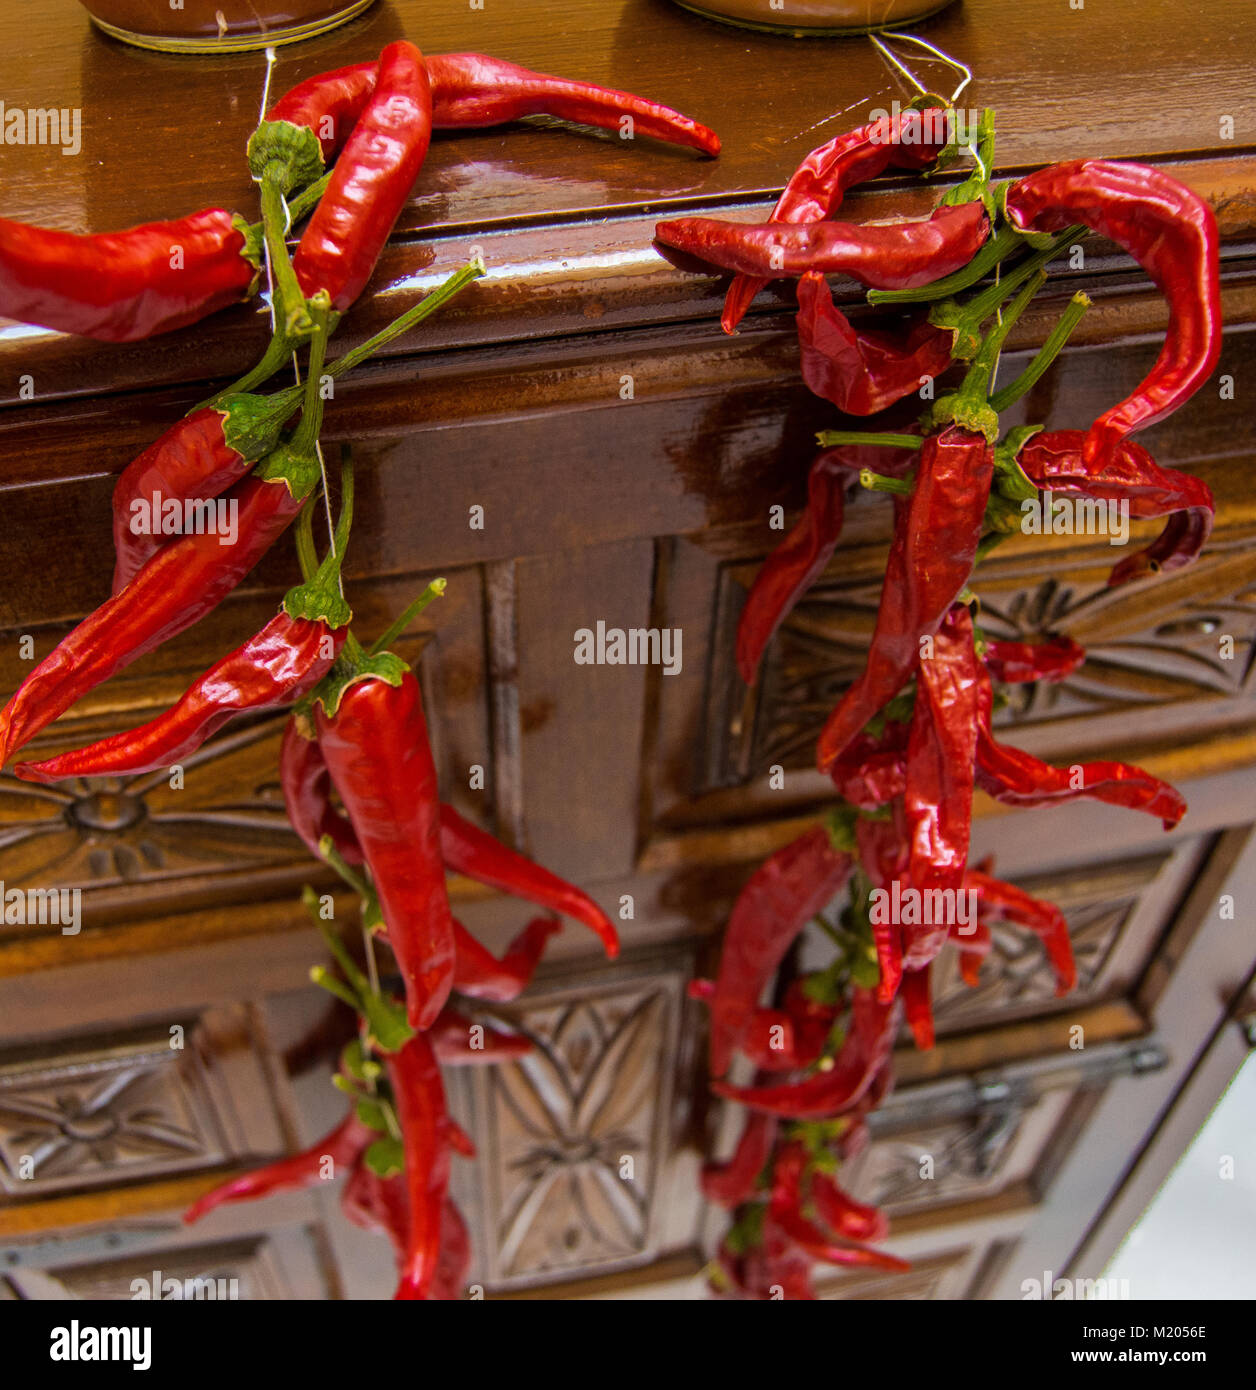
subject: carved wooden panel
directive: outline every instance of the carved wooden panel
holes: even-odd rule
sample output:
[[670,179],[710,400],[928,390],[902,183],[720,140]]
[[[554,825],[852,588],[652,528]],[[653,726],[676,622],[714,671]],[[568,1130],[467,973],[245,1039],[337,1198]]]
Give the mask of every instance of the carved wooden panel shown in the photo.
[[982,1108],[962,1116],[911,1124],[909,1114],[893,1133],[876,1135],[862,1154],[843,1169],[843,1181],[863,1200],[882,1206],[891,1214],[944,1207],[956,1202],[989,1197],[1031,1174],[1070,1102],[1071,1090],[1050,1091],[1031,1105],[1014,1099],[1006,1104]]
[[[1028,728],[1085,716],[1092,731],[1099,716],[1127,717],[1157,705],[1172,707],[1169,723],[1181,729],[1198,719],[1201,707],[1235,701],[1234,717],[1250,718],[1256,641],[1256,552],[1219,545],[1188,571],[1160,578],[1155,585],[1110,591],[1105,584],[1111,557],[1088,551],[992,561],[983,572],[981,626],[990,636],[1034,641],[1054,632],[1073,635],[1088,648],[1088,662],[1068,681],[1013,687],[995,723]],[[759,564],[731,564],[720,569],[717,637],[712,649],[704,790],[743,784],[765,774],[774,763],[790,769],[811,768],[814,744],[827,713],[863,667],[882,591],[879,566],[870,577],[865,555],[855,567],[840,550],[831,567],[788,616],[767,648],[758,684],[748,691],[736,675],[733,653],[737,614]],[[1233,656],[1221,656],[1220,636],[1233,637]]]
[[126,1037],[43,1044],[0,1056],[0,1204],[33,1200],[56,1193],[104,1188],[225,1164],[245,1154],[273,1151],[284,1145],[260,1045],[248,1027],[247,1010],[232,1008],[211,1013],[203,1021],[182,1020],[175,1033],[163,1026]]
[[663,1169],[671,1151],[670,1123],[685,972],[675,968],[594,975],[494,1012],[535,1044],[532,1055],[467,1078],[471,1095],[472,1129],[480,1152],[472,1178],[477,1260],[485,1286],[507,1288],[599,1272],[652,1259],[658,1250]]

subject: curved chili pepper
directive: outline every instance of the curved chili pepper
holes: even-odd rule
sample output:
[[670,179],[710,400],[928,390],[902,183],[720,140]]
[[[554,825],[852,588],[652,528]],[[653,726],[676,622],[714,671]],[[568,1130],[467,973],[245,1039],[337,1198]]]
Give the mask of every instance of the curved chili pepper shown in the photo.
[[[944,619],[932,643],[932,655],[923,654],[917,664],[917,686],[907,752],[907,771],[904,801],[909,843],[908,871],[912,886],[933,902],[958,904],[969,848],[979,707],[979,665],[974,648],[972,621],[967,607],[955,604]],[[949,929],[943,911],[931,926],[920,924],[906,935],[903,965],[907,973],[923,971],[942,949]],[[908,1020],[913,1026],[913,998],[907,999]]]
[[878,616],[866,666],[826,722],[819,739],[817,757],[820,771],[828,771],[851,739],[904,686],[914,670],[922,637],[933,635],[970,577],[993,475],[993,449],[982,434],[953,423],[922,441],[913,494],[900,513],[887,563]]
[[550,937],[561,930],[561,923],[549,917],[538,917],[529,922],[510,944],[504,957],[498,959],[455,919],[454,924],[455,957],[454,989],[468,997],[495,1002],[508,1002],[517,998],[530,982]]
[[982,660],[993,679],[1004,684],[1030,683],[1038,681],[1059,682],[1071,675],[1083,664],[1086,656],[1085,649],[1070,637],[1061,636],[1034,643],[986,639]]
[[441,858],[437,780],[418,683],[407,667],[396,685],[372,674],[347,686],[332,716],[319,704],[315,710],[319,744],[370,871],[389,940],[405,983],[408,1020],[415,1029],[430,1027],[443,1007],[452,986],[455,956],[453,927]]
[[[983,961],[993,948],[993,939],[989,926],[981,920],[979,903],[978,920],[975,924],[965,923],[956,923],[951,926],[950,937],[960,946],[959,959],[961,977],[967,986],[976,987],[980,982],[980,969]],[[965,875],[964,886],[966,891],[975,887],[971,880],[971,870]]]
[[896,1271],[907,1271],[911,1266],[898,1258],[862,1245],[838,1245],[801,1213],[801,1184],[806,1161],[805,1151],[799,1143],[785,1145],[775,1158],[770,1204],[770,1218],[800,1250],[815,1261],[842,1266],[876,1267]]
[[1017,231],[1056,232],[1079,222],[1118,244],[1140,263],[1169,302],[1170,322],[1163,347],[1152,370],[1129,397],[1097,418],[1086,433],[1084,460],[1093,464],[1128,435],[1165,418],[1193,394],[1212,371],[1220,356],[1222,319],[1220,299],[1218,236],[1215,218],[1206,202],[1183,184],[1159,170],[1141,164],[1096,160],[1078,160],[1048,167],[1012,183],[1006,190],[1005,215]]
[[889,1231],[889,1222],[884,1212],[877,1208],[859,1203],[845,1192],[831,1175],[822,1171],[815,1171],[811,1177],[810,1196],[820,1220],[841,1238],[863,1243],[885,1239]]
[[432,1281],[430,1296],[431,1300],[456,1301],[462,1297],[471,1260],[471,1248],[468,1228],[457,1205],[447,1195],[442,1210],[440,1248],[436,1271]]
[[269,482],[253,477],[231,491],[228,499],[238,507],[238,543],[224,546],[220,536],[211,533],[180,536],[154,555],[127,587],[83,620],[23,682],[0,715],[0,758],[6,759],[91,689],[212,611],[253,567],[304,506],[304,493],[296,497],[283,481]]
[[706,1199],[731,1211],[754,1195],[758,1177],[770,1157],[777,1132],[777,1122],[771,1115],[749,1114],[733,1155],[726,1162],[704,1164],[701,1174],[701,1189]]
[[[796,994],[786,1010],[756,1008],[736,1047],[759,1069],[767,1071],[790,1071],[804,1069],[816,1061],[822,1052],[836,1014],[836,1008],[815,1015],[801,1007],[802,1002]],[[689,997],[709,1004],[716,995],[716,985],[710,980],[692,980],[688,986]]]
[[909,725],[895,720],[886,720],[884,728],[878,736],[862,732],[854,738],[828,770],[840,797],[850,805],[862,810],[875,810],[904,794],[907,783],[907,757]]
[[725,932],[715,993],[711,1001],[710,1064],[713,1075],[724,1075],[731,1060],[732,1049],[739,1044],[751,1022],[763,988],[776,971],[788,948],[809,921],[829,904],[848,880],[852,867],[850,857],[836,850],[825,828],[817,826],[770,856],[753,874],[738,896]]
[[923,383],[940,375],[951,363],[955,330],[936,327],[925,317],[917,318],[905,331],[891,332],[879,329],[855,329],[833,302],[832,292],[823,274],[810,270],[799,279],[797,323],[802,379],[812,393],[836,405],[845,414],[863,416],[874,414],[919,390]]
[[810,1279],[812,1259],[801,1251],[769,1214],[764,1218],[761,1243],[746,1253],[741,1263],[742,1282],[741,1289],[746,1296],[760,1300],[815,1301],[815,1296]]
[[1082,431],[1058,431],[1035,434],[1020,450],[1016,461],[1038,487],[1062,494],[1114,501],[1128,506],[1131,518],[1143,520],[1167,515],[1171,518],[1158,538],[1149,547],[1121,561],[1111,572],[1108,586],[1118,586],[1151,573],[1176,570],[1194,562],[1211,533],[1215,504],[1210,488],[1201,479],[1179,471],[1160,467],[1137,442],[1123,438],[1106,445],[1101,455],[1090,463],[1085,454],[1087,437]]
[[848,1034],[830,1069],[819,1071],[799,1082],[763,1087],[736,1087],[720,1081],[713,1082],[713,1090],[722,1097],[764,1113],[798,1119],[819,1119],[832,1117],[855,1105],[870,1087],[891,1053],[898,1011],[896,1003],[882,1004],[873,991],[857,988],[853,991],[851,1019]]
[[0,316],[110,342],[132,342],[183,327],[248,296],[256,285],[261,254],[250,227],[237,215],[218,208],[203,210],[181,219],[144,224],[119,232],[78,235],[0,219]]
[[[1076,985],[1077,973],[1067,921],[1055,904],[1034,898],[1016,886],[997,879],[979,870],[970,870],[965,877],[965,887],[977,893],[980,916],[986,919],[1002,920],[1027,928],[1040,937],[1056,975],[1056,995],[1067,994]],[[963,954],[971,956],[977,966],[990,947],[977,939],[966,943]]]
[[450,1175],[450,1160],[444,1092],[437,1060],[427,1037],[418,1032],[396,1054],[388,1054],[385,1059],[403,1139],[405,1163],[405,1177],[410,1217],[400,1282],[395,1297],[399,1299],[425,1299],[431,1296],[437,1273],[443,1209]]
[[218,728],[238,714],[275,708],[293,702],[311,690],[330,669],[347,635],[347,626],[332,628],[323,620],[289,616],[286,610],[275,617],[256,635],[220,661],[189,687],[175,705],[144,725],[41,762],[18,764],[16,774],[27,781],[51,783],[65,778],[140,773],[173,766],[200,747]]
[[487,886],[534,903],[556,913],[568,915],[587,926],[601,939],[607,958],[614,959],[619,953],[618,935],[603,911],[587,894],[508,847],[464,818],[451,806],[442,804],[440,814],[440,849],[446,865],[452,870]]
[[415,46],[403,40],[387,45],[380,57],[376,83],[339,157],[327,187],[302,236],[292,263],[298,283],[307,297],[325,289],[335,310],[347,310],[364,288],[414,184],[427,152],[432,130],[431,89],[421,53]]
[[739,673],[746,683],[751,685],[765,649],[783,620],[829,564],[841,534],[844,518],[844,488],[848,476],[866,467],[896,476],[912,461],[902,450],[860,446],[842,446],[818,454],[808,473],[808,501],[796,525],[765,560],[749,589],[738,623],[736,654]]
[[683,218],[661,222],[654,228],[657,241],[723,269],[761,277],[799,277],[809,271],[846,274],[867,287],[885,289],[910,288],[925,284],[966,264],[986,240],[990,227],[980,203],[938,207],[928,219],[864,225],[820,221],[802,226],[734,223],[708,218]]
[[[894,802],[890,821],[861,818],[856,822],[856,837],[860,862],[876,890],[891,891],[896,880],[901,882],[907,877],[908,845],[904,810],[900,802]],[[870,925],[879,968],[879,979],[876,992],[880,1003],[889,1003],[897,995],[903,972],[903,946],[902,927],[891,912],[879,910],[873,901],[870,912]]]
[[[490,1065],[524,1056],[532,1051],[532,1045],[528,1039],[519,1035],[509,1034],[478,1024],[447,1006],[438,1016],[427,1035],[437,1058],[442,1064],[454,1066],[483,1064]],[[473,1030],[476,1026],[482,1029],[481,1046],[473,1046]]]
[[[619,950],[618,935],[603,911],[587,894],[509,848],[461,816],[452,806],[442,804],[440,812],[440,847],[446,867],[487,886],[572,917],[590,927],[604,943],[608,957],[615,958]],[[285,730],[280,752],[280,776],[290,823],[315,856],[319,856],[319,841],[328,834],[348,864],[358,866],[364,861],[351,824],[330,802],[331,778],[319,746],[292,721]]]
[[988,674],[982,669],[979,676],[981,690],[980,721],[975,768],[977,784],[1000,803],[1028,807],[1069,801],[1085,797],[1159,816],[1166,830],[1174,828],[1186,812],[1186,801],[1176,789],[1137,766],[1106,760],[1075,764],[1068,768],[1056,768],[1023,751],[997,742],[990,731],[992,696]]
[[[516,64],[477,53],[427,55],[426,63],[432,94],[434,128],[480,128],[503,124],[532,115],[546,115],[622,133],[625,117],[632,117],[633,133],[692,148],[712,156],[719,154],[720,138],[712,131],[674,109],[628,93],[531,71]],[[368,62],[310,78],[287,93],[267,114],[266,121],[285,121],[311,129],[320,140],[324,158],[330,159],[352,128],[375,85],[377,62]]]
[[[232,1179],[198,1198],[183,1215],[184,1224],[193,1224],[224,1203],[252,1200],[277,1192],[307,1188],[338,1174],[338,1168],[356,1163],[367,1146],[379,1136],[359,1120],[355,1110],[351,1110],[332,1131],[303,1151]],[[326,1171],[329,1160],[334,1171],[329,1175]]]
[[[887,117],[839,135],[808,154],[790,178],[769,219],[773,223],[803,224],[831,218],[850,188],[878,176],[889,167],[919,169],[933,162],[947,142],[944,112],[937,107]],[[769,281],[738,274],[728,288],[721,322],[725,332],[732,334],[757,294]]]

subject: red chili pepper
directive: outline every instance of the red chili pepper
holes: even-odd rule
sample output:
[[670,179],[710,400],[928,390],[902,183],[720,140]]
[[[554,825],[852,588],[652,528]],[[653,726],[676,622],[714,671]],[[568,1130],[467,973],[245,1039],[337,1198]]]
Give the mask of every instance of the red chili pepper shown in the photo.
[[453,927],[440,852],[440,818],[436,776],[418,682],[406,667],[396,683],[371,673],[347,685],[332,716],[316,704],[315,716],[321,750],[369,867],[390,943],[405,981],[408,1020],[415,1029],[429,1028],[444,1006],[452,985],[455,955]]
[[1086,797],[1161,817],[1166,831],[1177,825],[1188,807],[1178,790],[1136,766],[1114,761],[1092,761],[1058,769],[1023,751],[997,742],[990,730],[992,695],[988,674],[982,669],[979,678],[981,690],[980,721],[976,760],[976,784],[1001,803],[1029,807]]
[[769,1215],[764,1218],[761,1244],[747,1252],[741,1263],[743,1283],[742,1290],[746,1296],[761,1300],[814,1301],[816,1296],[810,1283],[811,1257],[803,1253]]
[[863,810],[875,810],[903,795],[907,784],[907,755],[909,727],[906,723],[888,719],[879,735],[864,733],[855,736],[828,771],[841,798],[853,807]]
[[1089,463],[1085,455],[1087,436],[1080,431],[1055,431],[1034,435],[1022,448],[1016,459],[1030,480],[1053,493],[1110,501],[1129,506],[1129,516],[1142,520],[1168,515],[1170,519],[1159,537],[1149,547],[1121,561],[1111,572],[1108,586],[1117,586],[1159,571],[1173,571],[1194,562],[1211,533],[1215,504],[1208,484],[1190,474],[1160,467],[1138,443],[1123,438],[1105,446],[1101,456]]
[[398,1053],[388,1055],[385,1060],[404,1141],[405,1175],[410,1217],[400,1281],[396,1295],[397,1299],[423,1299],[430,1298],[437,1274],[442,1218],[450,1173],[446,1107],[439,1067],[431,1045],[421,1032],[412,1037]]
[[151,557],[127,587],[85,618],[24,681],[0,715],[0,764],[73,704],[82,695],[212,611],[243,578],[295,518],[321,477],[315,449],[324,406],[317,388],[326,336],[320,331],[313,341],[303,418],[293,435],[263,460],[251,476],[230,491],[226,501],[237,517],[235,542],[223,545],[224,536],[207,531],[180,536]]
[[277,1192],[307,1188],[338,1175],[341,1168],[356,1163],[365,1148],[378,1136],[358,1119],[355,1110],[351,1110],[332,1131],[303,1151],[232,1179],[198,1198],[183,1215],[183,1222],[193,1224],[224,1203],[252,1200]]
[[800,1144],[790,1143],[777,1154],[774,1165],[770,1209],[771,1219],[800,1250],[814,1260],[834,1265],[871,1267],[903,1271],[911,1268],[905,1261],[862,1245],[838,1245],[801,1213],[801,1184],[807,1157]]
[[[476,1023],[447,1006],[441,1012],[427,1035],[440,1063],[453,1066],[482,1064],[490,1065],[524,1056],[533,1051],[529,1039],[519,1035],[509,1034]],[[483,1031],[479,1034],[473,1032],[477,1028]]]
[[261,249],[250,228],[239,216],[218,208],[203,210],[178,220],[145,224],[118,232],[78,235],[0,219],[0,316],[56,330],[113,342],[136,341],[186,326],[251,294],[258,276]]
[[454,989],[469,997],[496,1002],[508,1002],[517,998],[530,982],[550,937],[561,930],[561,923],[549,917],[539,917],[532,920],[511,942],[504,957],[496,958],[455,919],[454,924],[455,956]]
[[504,845],[468,821],[449,805],[443,805],[440,818],[440,845],[443,858],[449,868],[480,883],[534,903],[556,913],[568,915],[588,926],[601,940],[608,958],[614,959],[619,953],[618,935],[606,915],[588,895]]
[[[850,188],[879,176],[889,167],[919,169],[933,162],[947,142],[944,111],[936,107],[919,111],[908,111],[845,132],[809,153],[793,173],[770,217],[772,223],[803,224],[831,218]],[[724,332],[733,333],[754,297],[769,281],[737,275],[727,291],[722,319]]]
[[880,329],[855,329],[834,303],[830,287],[822,274],[810,270],[799,279],[796,324],[799,339],[801,372],[805,385],[816,395],[834,404],[845,414],[863,416],[875,414],[916,391],[946,370],[951,361],[955,330],[936,327],[925,317],[918,318],[904,331],[891,332]]
[[[1067,922],[1060,910],[1054,904],[1033,898],[1022,890],[978,870],[970,870],[965,877],[965,888],[976,892],[981,918],[1007,921],[1031,930],[1041,938],[1056,975],[1058,996],[1068,993],[1076,984],[1077,974]],[[964,952],[972,956],[976,965],[989,948],[975,938],[965,945]]]
[[723,1163],[708,1163],[703,1166],[701,1177],[701,1189],[706,1200],[732,1211],[755,1194],[757,1179],[770,1157],[776,1136],[777,1122],[773,1117],[760,1114],[749,1114],[736,1148],[730,1159]]
[[779,966],[788,948],[809,921],[829,904],[851,875],[851,858],[835,849],[825,828],[816,827],[770,856],[747,881],[735,904],[724,937],[716,989],[711,1004],[710,1061],[712,1075],[723,1075],[753,1018],[760,994]]
[[[756,1008],[737,1045],[738,1049],[761,1071],[788,1071],[804,1069],[816,1061],[822,1052],[836,1014],[835,1008],[818,1014],[803,1009],[796,994],[785,1010]],[[709,1003],[716,997],[716,985],[710,980],[692,980],[688,987],[689,997]]]
[[[856,823],[856,836],[860,861],[874,888],[891,892],[895,882],[907,880],[908,846],[905,815],[901,802],[894,802],[891,820],[871,820],[861,817]],[[879,967],[878,1000],[886,1005],[896,997],[903,974],[903,941],[901,924],[895,920],[892,913],[879,911],[874,902],[870,914],[870,924]]]
[[993,449],[982,434],[953,423],[923,440],[912,497],[901,511],[888,558],[880,608],[866,666],[826,722],[817,745],[820,771],[828,771],[851,739],[904,686],[914,670],[923,637],[933,635],[970,577],[993,474]]
[[376,83],[336,164],[327,187],[302,236],[292,264],[299,284],[307,298],[324,289],[336,310],[343,311],[355,301],[366,284],[412,188],[427,153],[432,127],[431,89],[422,56],[415,46],[403,40],[387,45],[380,57]]
[[938,207],[928,219],[861,225],[821,221],[802,226],[734,223],[699,217],[674,219],[656,224],[656,240],[722,269],[762,277],[799,277],[809,271],[846,274],[867,287],[882,289],[912,288],[928,283],[967,264],[986,239],[990,227],[980,203]]
[[1006,216],[1018,231],[1056,232],[1079,222],[1115,242],[1139,262],[1166,297],[1170,310],[1170,324],[1159,359],[1134,393],[1096,419],[1086,436],[1084,455],[1093,464],[1128,435],[1165,418],[1193,394],[1214,369],[1220,355],[1222,320],[1220,299],[1218,236],[1214,214],[1201,197],[1160,170],[1139,164],[1096,160],[1077,160],[1042,169],[1011,184],[1006,191]]
[[906,1021],[913,1034],[916,1046],[921,1050],[930,1050],[934,1047],[935,1035],[930,987],[930,964],[918,968],[905,970],[902,982],[902,991]]
[[[717,155],[721,147],[718,135],[680,112],[629,93],[531,71],[510,62],[476,53],[430,55],[425,59],[432,92],[433,124],[436,129],[479,128],[503,124],[532,115],[546,115],[623,133],[626,117],[631,118],[633,133]],[[348,135],[375,86],[377,63],[369,62],[312,77],[291,90],[267,114],[267,121],[285,121],[311,129],[319,137],[324,157],[329,159]]]
[[[610,959],[619,953],[618,935],[603,911],[587,894],[502,844],[447,805],[440,806],[440,844],[442,857],[447,868],[481,883],[571,917],[590,927],[602,940]],[[280,779],[291,824],[316,857],[322,836],[330,835],[338,851],[349,865],[361,865],[363,856],[350,823],[330,802],[331,779],[316,741],[306,738],[294,720],[286,729],[280,752]]]
[[760,1112],[798,1119],[829,1119],[854,1106],[870,1087],[892,1051],[897,1015],[896,1003],[882,1004],[872,990],[856,988],[853,992],[851,1020],[847,1036],[830,1069],[821,1070],[799,1082],[763,1087],[736,1087],[720,1081],[713,1083],[715,1093]]
[[837,1235],[845,1239],[863,1243],[882,1240],[889,1234],[889,1220],[880,1209],[859,1203],[845,1192],[830,1174],[817,1170],[811,1177],[810,1194],[820,1220]]
[[992,679],[1005,684],[1029,683],[1038,681],[1059,682],[1071,675],[1084,663],[1086,650],[1071,638],[1063,635],[1035,643],[987,639],[982,659]]
[[404,1180],[401,1176],[382,1178],[359,1159],[341,1193],[341,1208],[348,1220],[362,1229],[388,1235],[398,1260],[402,1258],[406,1247],[409,1218],[408,1202]]
[[[953,923],[950,932],[950,937],[960,946],[959,959],[961,977],[967,986],[976,987],[980,982],[980,969],[983,961],[993,948],[993,941],[989,926],[980,920],[980,905],[977,923]],[[970,877],[972,870],[965,877],[964,886],[966,891],[974,887]]]
[[432,1281],[430,1296],[431,1300],[456,1301],[462,1297],[471,1260],[471,1249],[469,1233],[460,1211],[451,1198],[446,1197],[442,1210],[440,1249],[436,1271]]
[[[945,618],[932,642],[932,655],[923,652],[917,666],[917,685],[907,755],[907,772],[904,802],[909,840],[909,875],[912,887],[932,901],[956,903],[968,859],[979,709],[979,665],[974,649],[972,620],[966,607],[955,604]],[[921,972],[937,955],[946,941],[948,925],[943,912],[938,914],[943,920],[911,929],[904,944],[904,970]],[[912,1023],[912,1000],[908,999],[908,1022]]]
[[313,688],[330,669],[347,633],[347,627],[330,628],[325,622],[281,613],[242,646],[223,658],[192,684],[175,705],[147,724],[42,762],[17,764],[16,775],[28,781],[51,783],[65,778],[140,773],[173,766],[200,747],[219,727],[240,713],[270,709],[294,702]]
[[736,655],[739,672],[746,683],[751,685],[765,649],[782,621],[826,568],[840,538],[844,517],[844,488],[849,476],[866,467],[895,476],[912,461],[902,450],[857,446],[845,446],[821,452],[813,461],[808,476],[808,500],[799,521],[764,562],[747,594],[738,625]]

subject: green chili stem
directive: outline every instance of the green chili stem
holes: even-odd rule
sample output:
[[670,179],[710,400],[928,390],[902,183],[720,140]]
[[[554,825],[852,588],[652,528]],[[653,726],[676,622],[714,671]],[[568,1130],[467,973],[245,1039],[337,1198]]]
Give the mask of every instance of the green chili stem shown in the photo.
[[322,423],[324,401],[321,392],[323,370],[327,341],[328,298],[324,290],[307,302],[314,326],[302,400],[302,413],[301,420],[291,439],[290,446],[293,452],[300,455],[313,454]]
[[1051,245],[1036,253],[1014,267],[1004,276],[972,299],[964,308],[965,316],[978,325],[992,314],[1020,284],[1055,257],[1061,249],[1071,241],[1074,235],[1073,228],[1054,240]]
[[990,397],[990,405],[999,413],[1011,406],[1031,389],[1062,350],[1092,301],[1084,293],[1078,292],[1072,299],[1041,348],[1021,374]]
[[920,448],[922,440],[919,436],[902,434],[849,431],[824,431],[817,433],[816,438],[821,447],[832,447],[854,445],[862,445],[915,450]]
[[285,335],[289,338],[301,339],[309,335],[313,327],[306,300],[300,289],[287,247],[288,210],[283,195],[273,178],[266,172],[259,182],[264,239],[271,273],[276,312],[276,333]]
[[986,405],[989,385],[1006,337],[1025,309],[1046,281],[1046,273],[1039,267],[1004,314],[1002,320],[986,337],[956,395],[957,401]]
[[430,583],[420,596],[411,603],[369,649],[368,655],[375,656],[386,650],[426,608],[435,598],[444,596],[447,586],[447,579],[437,578]]
[[289,202],[288,207],[291,224],[294,225],[310,213],[320,200],[328,185],[332,176],[332,171],[328,170],[315,182],[307,186]]
[[470,283],[486,273],[483,261],[478,258],[451,276],[421,301],[357,347],[346,353],[330,366],[331,376],[337,377],[356,366],[382,347],[427,318],[446,303]]
[[899,290],[870,290],[867,296],[869,303],[876,304],[920,303],[950,297],[980,280],[985,274],[1024,243],[1024,237],[1009,226],[1004,226],[984,245],[964,268],[924,286]]
[[362,1009],[359,1000],[342,982],[338,980],[323,966],[313,966],[310,971],[310,978],[313,983],[327,991],[358,1012]]
[[296,546],[303,582],[307,584],[312,581],[319,568],[312,530],[312,511],[315,499],[311,498],[305,503],[298,517],[295,532]]
[[861,486],[869,490],[908,497],[912,495],[913,489],[911,482],[904,479],[899,479],[880,474],[865,468],[860,471],[859,479]]
[[822,916],[816,915],[813,919],[813,923],[821,928],[823,932],[827,935],[838,948],[845,952],[846,944],[836,929]]
[[320,839],[318,848],[320,856],[341,877],[344,882],[364,899],[368,899],[372,895],[372,890],[363,877],[347,863],[335,845],[334,841],[330,835],[325,835]]

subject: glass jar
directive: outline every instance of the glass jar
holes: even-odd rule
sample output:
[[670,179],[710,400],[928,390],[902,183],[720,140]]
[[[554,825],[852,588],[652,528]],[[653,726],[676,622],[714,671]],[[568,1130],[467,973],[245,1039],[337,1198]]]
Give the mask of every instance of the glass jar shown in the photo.
[[915,21],[944,9],[953,0],[675,0],[684,7],[697,14],[747,28],[802,37],[865,33],[896,27],[906,22]]
[[94,23],[110,36],[144,48],[175,53],[238,52],[297,41],[325,32],[363,13],[375,0],[81,0]]

